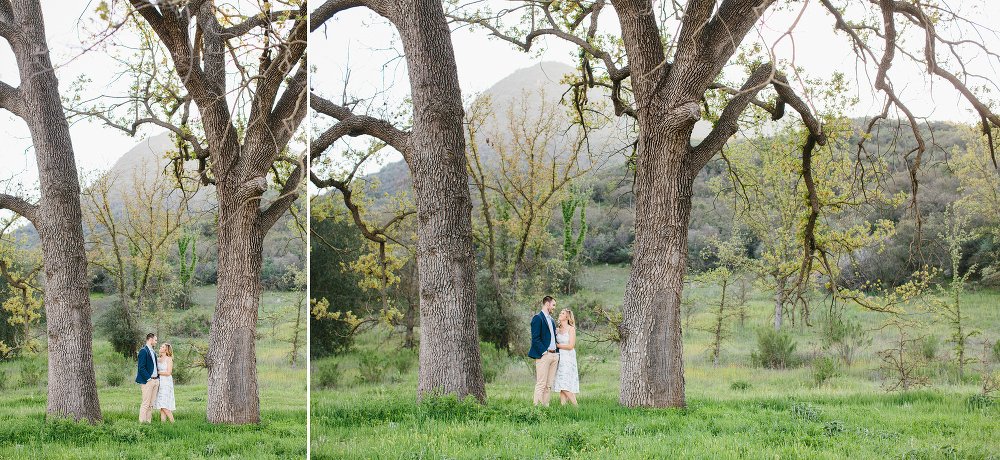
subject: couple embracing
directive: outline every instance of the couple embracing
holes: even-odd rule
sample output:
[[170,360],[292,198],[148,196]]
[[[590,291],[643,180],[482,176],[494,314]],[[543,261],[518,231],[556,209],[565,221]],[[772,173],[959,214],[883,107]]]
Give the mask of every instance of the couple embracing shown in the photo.
[[558,314],[558,325],[551,316],[555,309],[556,301],[552,296],[545,296],[542,300],[542,310],[531,319],[531,330],[532,340],[528,356],[535,359],[536,373],[536,382],[533,400],[535,404],[549,405],[550,391],[559,391],[562,405],[568,400],[573,404],[578,406],[575,394],[579,392],[579,379],[575,347],[576,336],[575,321],[571,310],[565,309]]
[[146,335],[146,344],[138,353],[138,371],[135,383],[141,384],[142,392],[142,400],[139,415],[140,422],[150,423],[153,409],[160,409],[162,422],[169,418],[170,422],[174,422],[172,411],[175,410],[175,401],[172,375],[173,361],[173,353],[172,346],[168,343],[164,343],[157,352],[153,350],[157,343],[157,337],[153,332]]

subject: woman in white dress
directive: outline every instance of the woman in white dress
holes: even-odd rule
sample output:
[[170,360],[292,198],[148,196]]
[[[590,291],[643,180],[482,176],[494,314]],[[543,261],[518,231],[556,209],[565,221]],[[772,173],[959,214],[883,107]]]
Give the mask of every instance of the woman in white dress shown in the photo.
[[161,422],[165,422],[169,418],[170,422],[174,423],[174,418],[172,412],[175,408],[175,402],[173,381],[172,377],[173,359],[173,352],[172,347],[169,343],[165,343],[159,348],[157,366],[160,383],[156,399],[154,405],[154,409],[160,409],[161,415]]
[[578,405],[575,394],[579,392],[579,378],[575,347],[576,333],[574,316],[571,310],[565,309],[558,314],[559,326],[556,332],[557,349],[559,347],[559,361],[556,377],[552,387],[552,391],[559,391],[561,402],[565,406],[567,399],[574,405]]

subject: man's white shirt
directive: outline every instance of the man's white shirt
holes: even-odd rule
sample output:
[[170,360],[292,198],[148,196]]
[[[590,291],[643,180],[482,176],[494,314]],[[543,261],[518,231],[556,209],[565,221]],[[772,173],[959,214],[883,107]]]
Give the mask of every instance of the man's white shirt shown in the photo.
[[553,327],[553,319],[549,315],[544,309],[540,311],[542,312],[547,320],[546,323],[548,328],[550,332],[550,343],[547,350],[556,350],[556,346],[555,335]]
[[157,364],[156,355],[154,351],[150,345],[148,345],[144,348],[147,348],[150,352],[151,357],[152,359],[153,367],[153,371],[151,375],[147,377],[147,380],[158,374],[158,369]]

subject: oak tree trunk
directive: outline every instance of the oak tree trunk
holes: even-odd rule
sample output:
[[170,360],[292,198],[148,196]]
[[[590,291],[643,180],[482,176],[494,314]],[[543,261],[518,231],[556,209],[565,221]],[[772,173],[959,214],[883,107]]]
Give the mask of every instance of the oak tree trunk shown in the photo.
[[690,217],[693,176],[683,164],[683,156],[687,151],[689,135],[660,126],[658,132],[640,135],[635,182],[636,211],[634,252],[637,256],[632,265],[625,292],[621,330],[621,376],[619,403],[627,407],[681,407],[685,405],[681,319],[681,302],[687,255],[687,233]]
[[[237,169],[217,182],[219,202],[218,233],[218,295],[209,338],[209,354],[207,358],[207,420],[212,423],[240,424],[260,423],[260,408],[255,347],[261,289],[262,244],[266,232],[259,228],[259,203],[263,185],[252,179],[254,176],[248,167]],[[239,148],[238,144],[229,148]]]
[[407,61],[414,110],[410,154],[408,160],[417,206],[417,258],[420,287],[420,316],[421,338],[419,358],[418,393],[456,393],[460,399],[472,394],[479,402],[485,399],[485,386],[479,350],[475,301],[476,292],[471,215],[472,206],[469,189],[463,126],[464,113],[451,39],[441,2],[432,0],[396,1],[400,14],[394,22],[400,33]]
[[[683,407],[685,403],[680,311],[687,254],[687,234],[690,218],[692,189],[695,176],[736,130],[736,116],[746,107],[747,96],[738,104],[731,103],[719,118],[709,136],[696,148],[689,144],[695,122],[701,119],[701,102],[709,85],[717,76],[743,37],[749,32],[768,0],[728,1],[717,6],[712,2],[688,2],[682,18],[682,25],[675,40],[677,46],[669,63],[651,0],[612,0],[622,31],[621,37],[628,58],[638,131],[634,188],[636,205],[634,260],[625,292],[620,332],[622,339],[622,368],[619,403],[628,407]],[[755,71],[756,81],[743,89],[758,87],[770,77],[769,66],[761,72]]]
[[71,140],[46,42],[41,9],[37,1],[12,1],[16,29],[14,39],[9,40],[18,64],[23,110],[20,115],[29,127],[37,161],[41,195],[36,217],[33,221],[41,241],[45,275],[45,303],[47,329],[48,367],[47,416],[83,419],[94,422],[102,419],[96,386],[92,346],[92,328],[86,256],[84,246],[80,189]]

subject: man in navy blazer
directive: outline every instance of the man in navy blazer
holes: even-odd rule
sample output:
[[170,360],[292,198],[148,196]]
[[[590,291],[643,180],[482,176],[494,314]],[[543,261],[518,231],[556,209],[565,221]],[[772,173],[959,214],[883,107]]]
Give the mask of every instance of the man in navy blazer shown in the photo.
[[528,356],[535,359],[536,373],[536,382],[533,399],[534,404],[549,406],[550,392],[559,362],[559,356],[555,338],[555,324],[550,314],[555,310],[556,300],[551,296],[545,296],[542,300],[542,310],[531,319],[531,331],[532,341]]
[[138,370],[136,379],[136,383],[141,384],[142,392],[142,402],[140,407],[139,416],[140,422],[151,423],[151,418],[154,404],[157,394],[159,386],[159,379],[157,369],[157,362],[154,348],[157,343],[157,337],[153,332],[146,335],[146,346],[139,350],[138,355]]

